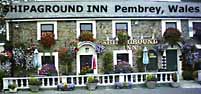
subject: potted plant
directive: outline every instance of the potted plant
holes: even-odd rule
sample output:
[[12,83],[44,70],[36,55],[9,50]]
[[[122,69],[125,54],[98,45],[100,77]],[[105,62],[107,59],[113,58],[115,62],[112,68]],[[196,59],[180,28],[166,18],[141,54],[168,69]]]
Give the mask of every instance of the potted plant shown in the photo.
[[17,92],[17,88],[16,84],[9,84],[8,86],[10,94],[11,93],[16,93]]
[[38,92],[41,84],[42,84],[40,80],[36,78],[32,77],[33,78],[30,78],[28,83],[29,83],[30,90],[34,92]]
[[95,90],[97,86],[98,80],[92,76],[89,76],[87,79],[87,86],[88,90]]
[[118,44],[122,45],[126,45],[127,43],[127,39],[128,41],[129,37],[127,33],[128,32],[121,31],[117,33],[118,40]]
[[172,87],[177,88],[179,87],[179,83],[177,81],[177,74],[175,72],[172,76],[173,83],[172,81],[171,85]]
[[170,45],[174,45],[178,43],[176,42],[179,42],[181,39],[181,32],[177,29],[173,28],[169,28],[165,30],[167,31],[164,32],[164,37],[165,41],[169,43]]
[[42,33],[41,39],[40,42],[43,46],[45,48],[51,48],[52,45],[55,44],[54,34],[49,32],[44,32],[46,33]]
[[154,76],[156,75],[150,74],[146,77],[146,83],[145,83],[148,88],[153,89],[155,88],[157,83],[156,84],[157,78]]

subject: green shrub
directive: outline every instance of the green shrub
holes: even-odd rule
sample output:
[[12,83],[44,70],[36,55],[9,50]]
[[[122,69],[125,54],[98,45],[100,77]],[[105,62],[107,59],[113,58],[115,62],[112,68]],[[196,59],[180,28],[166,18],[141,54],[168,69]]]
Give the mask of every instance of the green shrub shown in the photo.
[[113,54],[110,52],[106,52],[103,56],[102,60],[103,58],[103,72],[106,73],[111,73],[113,70]]
[[29,79],[29,85],[37,85],[38,86],[42,84],[40,80],[36,78],[33,77]]
[[192,72],[194,73],[191,75],[193,75],[193,79],[196,80],[198,77],[198,71],[197,70]]
[[18,86],[15,84],[9,84],[8,87],[10,89],[14,89]]
[[186,71],[183,71],[182,75],[184,80],[193,80],[192,73],[192,71],[184,70]]
[[157,78],[154,76],[156,75],[150,74],[148,76],[147,74],[146,80],[149,81],[157,81]]
[[123,45],[127,44],[127,39],[128,41],[129,37],[127,33],[128,32],[121,31],[117,33],[118,40],[118,44]]
[[92,76],[90,76],[87,78],[87,82],[90,83],[97,83],[99,81],[97,79]]

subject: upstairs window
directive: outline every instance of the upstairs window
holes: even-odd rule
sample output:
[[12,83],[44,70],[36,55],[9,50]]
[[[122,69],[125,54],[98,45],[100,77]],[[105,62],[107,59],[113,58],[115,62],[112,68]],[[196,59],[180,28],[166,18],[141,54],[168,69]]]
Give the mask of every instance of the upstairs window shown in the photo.
[[93,35],[94,40],[96,37],[96,22],[94,21],[77,21],[77,38],[79,38],[81,33],[86,32],[91,32]]
[[0,25],[0,43],[4,43],[6,40],[6,30],[4,25]]
[[177,23],[175,22],[166,22],[166,29],[171,28],[177,28]]
[[166,29],[170,28],[174,28],[180,30],[178,31],[182,32],[181,27],[181,21],[179,20],[162,20],[161,23],[162,29],[162,33],[161,31],[162,35],[163,37],[163,35],[166,30]]
[[124,33],[128,34],[129,37],[131,37],[131,21],[112,21],[112,26],[113,34],[113,38],[117,37],[117,34],[120,32],[126,32]]
[[83,32],[92,32],[93,31],[92,27],[92,23],[81,23],[80,26],[80,30],[81,34]]
[[41,36],[44,34],[48,33],[52,33],[54,35],[54,39],[57,39],[57,22],[38,22],[37,25],[37,40],[41,40]]

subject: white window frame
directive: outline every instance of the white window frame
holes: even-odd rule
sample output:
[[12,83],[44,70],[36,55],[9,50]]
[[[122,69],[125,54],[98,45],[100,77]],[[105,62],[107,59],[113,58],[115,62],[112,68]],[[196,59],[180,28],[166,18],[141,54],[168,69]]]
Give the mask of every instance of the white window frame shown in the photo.
[[163,37],[163,35],[166,29],[166,22],[176,22],[177,28],[180,32],[182,32],[181,25],[181,20],[161,20],[161,23],[162,27],[161,25],[162,29],[162,33],[161,31]]
[[132,50],[114,50],[113,53],[113,65],[117,65],[117,54],[121,54],[128,53],[129,57],[128,55],[129,59],[128,58],[129,62],[128,62],[131,66],[132,68],[133,64],[132,54]]
[[6,38],[8,42],[9,40],[9,24],[7,20],[6,22]]
[[193,28],[193,22],[201,22],[201,19],[197,20],[190,20],[188,21],[189,29],[189,37],[193,37],[194,33]]
[[80,24],[85,23],[91,23],[92,25],[92,30],[93,38],[96,39],[96,21],[78,21],[76,22],[77,34],[77,38],[79,38],[80,34]]
[[45,56],[54,56],[54,64],[57,71],[59,74],[59,69],[58,65],[59,67],[58,62],[58,52],[50,52],[52,53],[48,52],[44,52],[46,53],[39,53],[39,58],[38,56],[39,62],[39,63],[41,66],[40,65],[39,70],[42,68],[42,58],[40,57]]
[[124,21],[117,21],[113,20],[112,23],[112,37],[115,38],[116,36],[116,23],[127,23],[128,25],[128,37],[129,35],[131,39],[132,38],[131,27],[131,21],[130,20]]
[[54,28],[54,32],[53,30],[54,35],[54,39],[57,40],[57,22],[37,22],[37,40],[41,40],[41,25],[44,24],[53,24]]

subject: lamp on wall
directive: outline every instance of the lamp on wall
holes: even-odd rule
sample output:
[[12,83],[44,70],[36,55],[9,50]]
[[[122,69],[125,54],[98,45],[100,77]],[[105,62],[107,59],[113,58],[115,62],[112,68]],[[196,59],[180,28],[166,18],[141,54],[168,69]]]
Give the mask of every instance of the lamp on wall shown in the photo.
[[85,49],[86,54],[87,53],[89,52],[89,48],[87,46]]

